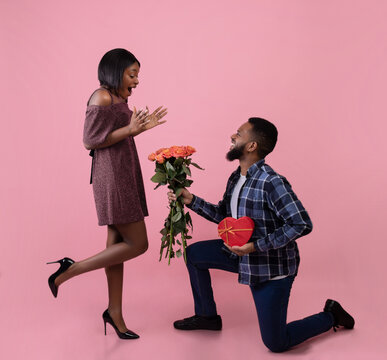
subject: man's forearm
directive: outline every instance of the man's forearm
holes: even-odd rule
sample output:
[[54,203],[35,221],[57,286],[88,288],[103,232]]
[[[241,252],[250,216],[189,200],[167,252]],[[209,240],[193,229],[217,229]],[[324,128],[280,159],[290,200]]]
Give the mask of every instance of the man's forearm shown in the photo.
[[205,201],[205,200],[195,195],[194,194],[191,203],[186,206],[199,215],[212,222],[218,223],[226,217],[226,215],[221,205],[215,205]]

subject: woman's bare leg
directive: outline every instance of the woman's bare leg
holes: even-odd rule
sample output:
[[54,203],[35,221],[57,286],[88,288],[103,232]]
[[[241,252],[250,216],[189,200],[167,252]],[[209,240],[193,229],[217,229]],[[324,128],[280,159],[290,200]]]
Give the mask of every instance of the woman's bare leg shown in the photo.
[[93,256],[78,262],[76,262],[67,270],[56,278],[55,285],[58,286],[73,277],[93,270],[109,267],[121,264],[126,261],[142,254],[148,249],[148,242],[144,220],[138,222],[113,226],[117,231],[123,240],[122,242],[114,243],[101,252]]
[[[124,267],[123,262],[119,264],[113,265],[105,267],[105,271],[107,279],[108,287],[108,295],[109,303],[108,307],[109,313],[113,320],[116,325],[121,332],[126,332],[127,330],[122,314],[122,303],[123,281],[123,273]],[[109,225],[108,227],[107,248],[117,243],[123,242],[123,239],[119,233],[114,227]]]

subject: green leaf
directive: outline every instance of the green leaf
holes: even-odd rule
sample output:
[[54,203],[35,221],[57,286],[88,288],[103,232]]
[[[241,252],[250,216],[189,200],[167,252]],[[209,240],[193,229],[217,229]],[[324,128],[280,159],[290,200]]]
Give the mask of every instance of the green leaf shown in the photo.
[[180,181],[184,181],[187,177],[187,176],[184,172],[182,173],[177,176],[176,175],[176,179]]
[[182,255],[181,249],[180,249],[176,251],[176,254],[177,258],[180,258]]
[[175,190],[176,197],[179,197],[183,191],[183,188],[177,188],[176,192]]
[[152,176],[151,181],[157,183],[161,183],[166,182],[166,174],[161,172],[156,172],[156,174]]
[[184,173],[185,173],[189,176],[191,176],[191,172],[189,168],[190,167],[188,167],[185,165],[183,165],[183,169]]
[[155,190],[161,186],[166,185],[166,183],[164,182],[163,182],[159,183],[159,184],[155,186],[154,190]]
[[188,211],[185,215],[185,219],[187,224],[192,228],[193,228],[192,219],[189,212]]
[[173,223],[177,223],[182,217],[182,212],[178,212],[172,217],[172,221]]
[[165,174],[165,169],[164,165],[156,162],[156,171],[159,172],[164,172]]
[[167,219],[164,224],[164,227],[168,229],[169,232],[170,228],[171,224],[169,219]]
[[197,164],[193,162],[191,162],[191,166],[192,165],[197,168],[201,170],[205,170],[206,169],[202,168]]
[[186,227],[186,222],[184,217],[181,217],[179,221],[173,224],[173,234],[176,235],[185,231]]
[[183,164],[184,160],[183,158],[178,158],[174,161],[174,165],[175,169],[177,169]]
[[183,212],[183,216],[184,214],[184,199],[181,197],[180,196],[177,200],[177,204],[178,203],[180,208]]
[[168,161],[166,163],[166,167],[167,171],[176,172],[176,171],[172,164]]
[[193,180],[185,180],[183,184],[185,188],[186,187],[190,187],[193,182]]

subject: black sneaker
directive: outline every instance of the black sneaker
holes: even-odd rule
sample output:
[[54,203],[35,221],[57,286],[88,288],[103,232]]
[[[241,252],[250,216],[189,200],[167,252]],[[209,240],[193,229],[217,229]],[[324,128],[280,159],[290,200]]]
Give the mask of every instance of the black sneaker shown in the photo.
[[331,312],[333,315],[334,319],[334,323],[333,327],[336,332],[336,327],[343,326],[348,329],[353,329],[354,327],[355,322],[352,316],[346,312],[338,302],[334,300],[328,299],[325,304],[324,311],[327,312]]
[[174,321],[174,328],[181,330],[213,330],[217,331],[222,329],[222,318],[218,315],[210,317],[206,317],[195,315],[194,316],[180,320]]

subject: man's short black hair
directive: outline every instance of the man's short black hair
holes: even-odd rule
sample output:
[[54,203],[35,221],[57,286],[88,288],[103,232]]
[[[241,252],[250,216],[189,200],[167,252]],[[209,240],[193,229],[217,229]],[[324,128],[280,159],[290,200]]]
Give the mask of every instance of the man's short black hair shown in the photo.
[[278,133],[277,129],[274,124],[262,118],[252,117],[247,121],[253,126],[251,131],[253,136],[253,140],[258,143],[258,154],[261,159],[265,158],[269,153],[273,151],[277,141]]
[[105,86],[111,90],[116,94],[120,88],[122,82],[123,74],[126,68],[132,65],[137,62],[140,67],[140,63],[134,55],[125,49],[118,48],[109,51],[103,56],[99,64],[98,69],[98,78],[101,86]]

